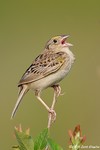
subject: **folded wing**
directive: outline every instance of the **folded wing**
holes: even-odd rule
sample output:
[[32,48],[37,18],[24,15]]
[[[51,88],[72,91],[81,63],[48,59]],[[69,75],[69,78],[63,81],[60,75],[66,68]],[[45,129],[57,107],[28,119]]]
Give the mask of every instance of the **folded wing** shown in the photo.
[[41,79],[42,78],[43,78],[53,73],[54,73],[60,69],[61,67],[65,62],[66,60],[67,62],[67,58],[66,56],[67,54],[63,52],[59,52],[55,53],[48,52],[46,53],[40,54],[34,61],[26,71],[19,82],[19,86],[26,83],[30,83]]

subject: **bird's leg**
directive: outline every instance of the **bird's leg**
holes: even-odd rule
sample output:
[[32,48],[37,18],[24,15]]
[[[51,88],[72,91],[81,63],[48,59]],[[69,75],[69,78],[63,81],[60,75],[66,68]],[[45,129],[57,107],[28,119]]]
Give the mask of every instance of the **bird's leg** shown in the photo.
[[54,89],[54,96],[57,97],[61,95],[61,88],[59,84],[54,85],[52,86]]
[[53,123],[56,119],[56,112],[54,110],[54,107],[56,103],[58,95],[59,96],[61,92],[61,87],[57,84],[58,85],[54,85],[52,86],[54,90],[53,103],[52,101],[51,110],[53,110],[55,112],[51,113],[53,114],[49,113],[48,126],[49,129],[50,127],[52,122]]
[[[48,124],[47,128],[50,129],[51,125],[56,119],[56,112],[54,110],[54,107],[57,101],[57,99],[56,99],[61,93],[61,87],[57,84],[58,85],[54,85],[52,86],[54,90],[53,103],[52,101],[51,109],[52,111],[53,109],[54,113],[49,113]],[[49,150],[49,148],[50,147],[46,146],[45,150]]]
[[57,102],[57,98],[61,93],[61,87],[57,84],[58,85],[54,85],[52,86],[54,90],[54,95],[52,104],[51,109],[54,109],[55,103]]
[[37,98],[41,103],[42,105],[43,103],[43,105],[49,113],[53,114],[54,112],[54,110],[49,108],[47,104],[41,99],[40,95],[40,91],[35,91],[35,95]]

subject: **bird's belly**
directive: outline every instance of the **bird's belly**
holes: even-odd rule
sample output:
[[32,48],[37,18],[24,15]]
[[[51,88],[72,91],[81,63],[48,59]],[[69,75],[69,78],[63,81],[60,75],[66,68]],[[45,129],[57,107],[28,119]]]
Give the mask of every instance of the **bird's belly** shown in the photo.
[[36,90],[40,90],[40,91],[55,84],[58,83],[66,76],[70,69],[70,67],[66,69],[65,68],[56,72],[41,79],[31,83],[30,85],[30,89]]

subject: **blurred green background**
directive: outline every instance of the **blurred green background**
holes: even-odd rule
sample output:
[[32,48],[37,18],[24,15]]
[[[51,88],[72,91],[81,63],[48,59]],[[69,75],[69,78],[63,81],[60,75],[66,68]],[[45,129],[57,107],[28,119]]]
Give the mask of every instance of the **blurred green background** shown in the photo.
[[[65,80],[61,81],[62,92],[65,92],[64,96],[59,96],[57,106],[56,104],[57,119],[55,123],[51,129],[51,137],[53,138],[61,145],[66,149],[68,142],[68,129],[72,129],[78,124],[80,124],[83,131],[87,138],[85,145],[100,145],[100,0],[86,0],[82,1],[78,0],[77,1],[71,0],[61,0],[56,1],[50,0],[51,1],[43,0],[42,1],[36,0],[8,0],[1,0],[0,3],[0,67],[1,71],[0,76],[1,89],[0,100],[0,149],[6,150],[11,149],[12,145],[16,144],[16,141],[13,135],[14,130],[14,126],[21,124],[24,129],[30,126],[31,130],[31,135],[35,136],[47,126],[48,115],[46,111],[42,105],[36,99],[34,95],[31,91],[25,96],[21,104],[16,116],[13,120],[10,120],[10,116],[13,108],[17,99],[17,90],[18,92],[17,84],[25,70],[27,69],[33,60],[43,49],[46,42],[53,36],[63,34],[71,34],[69,41],[75,45],[71,48],[74,54],[75,54],[76,60],[71,71]],[[49,106],[52,101],[53,91],[52,89],[48,89],[43,92],[42,96]]]

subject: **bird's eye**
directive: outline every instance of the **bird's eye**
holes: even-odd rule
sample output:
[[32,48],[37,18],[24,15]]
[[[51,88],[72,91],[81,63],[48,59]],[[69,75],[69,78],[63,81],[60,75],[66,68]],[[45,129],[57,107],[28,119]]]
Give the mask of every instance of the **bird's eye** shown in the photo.
[[55,39],[52,41],[55,43],[57,43],[57,40]]

